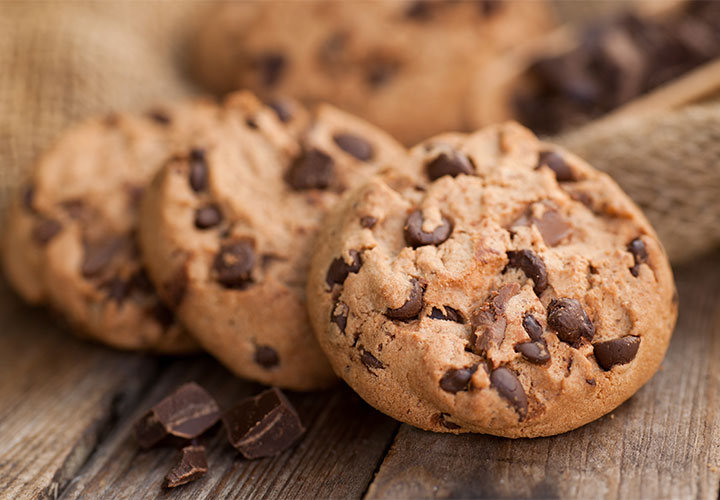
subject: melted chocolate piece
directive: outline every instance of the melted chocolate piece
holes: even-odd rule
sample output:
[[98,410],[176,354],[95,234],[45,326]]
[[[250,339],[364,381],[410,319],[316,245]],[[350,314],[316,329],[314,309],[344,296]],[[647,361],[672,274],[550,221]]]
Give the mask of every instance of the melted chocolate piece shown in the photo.
[[603,370],[607,371],[611,370],[614,366],[626,364],[630,362],[636,357],[641,341],[640,337],[636,336],[626,336],[621,338],[600,342],[593,344],[595,357],[599,365]]
[[351,260],[350,264],[346,263],[343,257],[338,257],[334,259],[328,269],[326,276],[326,282],[331,289],[336,284],[342,285],[345,281],[350,273],[357,273],[362,265],[359,252],[355,250],[350,250],[349,253]]
[[251,273],[255,263],[255,256],[254,245],[252,241],[245,239],[229,242],[223,244],[213,260],[213,266],[218,282],[228,288],[244,288],[251,280]]
[[572,344],[577,344],[582,337],[592,341],[595,331],[594,326],[582,307],[579,301],[569,298],[559,298],[551,301],[548,307],[548,326],[556,331],[559,338],[564,342]]
[[403,321],[410,321],[417,318],[424,305],[423,295],[424,293],[424,289],[417,279],[411,278],[410,282],[412,286],[409,297],[403,305],[396,309],[388,309],[385,314],[388,318]]
[[495,388],[501,396],[508,401],[518,414],[521,421],[527,416],[528,408],[528,403],[527,396],[516,374],[507,368],[503,367],[499,367],[490,374],[491,386]]
[[528,278],[533,279],[534,285],[534,291],[538,297],[549,287],[545,264],[537,254],[530,250],[520,250],[518,251],[508,251],[507,254],[509,260],[508,267],[521,269]]
[[449,219],[442,217],[442,223],[429,233],[424,232],[422,228],[423,224],[423,218],[421,210],[414,210],[407,218],[404,228],[404,234],[406,243],[410,246],[414,248],[427,245],[439,245],[448,239],[452,232],[453,227]]

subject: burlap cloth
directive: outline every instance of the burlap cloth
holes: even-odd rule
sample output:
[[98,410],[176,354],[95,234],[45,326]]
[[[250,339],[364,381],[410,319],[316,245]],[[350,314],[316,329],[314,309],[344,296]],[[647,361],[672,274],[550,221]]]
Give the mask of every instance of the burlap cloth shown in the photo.
[[[192,24],[208,5],[198,2],[167,1],[89,2],[40,2],[0,0],[0,204],[21,180],[35,158],[66,125],[86,116],[118,109],[136,110],[196,92],[183,73],[183,54]],[[618,127],[585,129],[558,139],[599,168],[609,172],[646,211],[674,261],[685,260],[720,244],[720,104],[695,106],[649,118],[628,120]]]

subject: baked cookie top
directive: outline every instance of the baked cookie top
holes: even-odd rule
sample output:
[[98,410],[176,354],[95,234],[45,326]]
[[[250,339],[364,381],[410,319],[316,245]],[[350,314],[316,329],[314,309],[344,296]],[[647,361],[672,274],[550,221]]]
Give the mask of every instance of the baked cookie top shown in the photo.
[[289,100],[266,106],[249,93],[238,93],[226,100],[220,125],[195,139],[193,149],[168,163],[156,177],[143,199],[139,239],[150,275],[162,296],[174,307],[178,316],[201,345],[239,376],[291,389],[308,390],[330,385],[336,380],[312,334],[305,306],[305,276],[316,232],[327,209],[333,205],[345,189],[358,185],[382,168],[406,163],[406,151],[385,133],[352,116],[325,105],[309,112]]
[[404,1],[305,1],[233,2],[214,7],[207,17],[202,19],[192,41],[194,73],[207,87],[220,92],[246,87],[266,99],[281,94],[312,102],[326,101],[376,124],[406,143],[413,143],[439,132],[467,128],[467,100],[473,80],[471,76],[499,53],[548,30],[552,25],[549,6],[545,1]]
[[520,126],[510,122],[468,135],[450,134],[433,138],[411,150],[410,169],[382,174],[345,197],[326,218],[316,246],[308,282],[308,305],[315,332],[335,371],[369,403],[397,419],[425,429],[444,432],[481,432],[510,437],[553,435],[575,428],[606,414],[636,392],[658,368],[670,338],[677,312],[674,281],[664,252],[646,218],[612,180],[569,153],[542,141]]
[[143,190],[156,170],[197,130],[213,122],[217,106],[206,102],[195,103],[157,108],[144,115],[116,114],[89,120],[70,129],[39,160],[28,184],[12,203],[8,216],[4,244],[3,261],[7,276],[22,296],[33,303],[47,302],[64,316],[77,332],[115,347],[173,353],[196,350],[196,344],[177,324],[171,311],[158,299],[140,261],[134,237],[138,204]]

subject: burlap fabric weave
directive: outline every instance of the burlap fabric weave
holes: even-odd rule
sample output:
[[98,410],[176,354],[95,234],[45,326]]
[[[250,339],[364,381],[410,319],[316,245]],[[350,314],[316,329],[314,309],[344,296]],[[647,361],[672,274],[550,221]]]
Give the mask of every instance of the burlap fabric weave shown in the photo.
[[[38,2],[6,0],[0,3],[0,203],[20,181],[39,153],[69,124],[87,116],[122,109],[139,110],[157,103],[191,94],[194,90],[184,77],[182,56],[192,22],[205,6],[199,2],[139,1],[117,2]],[[674,261],[687,259],[720,244],[720,104],[692,107],[647,119],[628,120],[621,127],[584,129],[559,140],[598,167],[610,173],[644,209],[654,224]]]

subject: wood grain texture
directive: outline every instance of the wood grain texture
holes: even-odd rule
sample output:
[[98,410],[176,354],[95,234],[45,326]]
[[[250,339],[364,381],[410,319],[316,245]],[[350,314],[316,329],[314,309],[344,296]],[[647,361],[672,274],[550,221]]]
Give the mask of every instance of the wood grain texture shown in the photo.
[[199,441],[207,447],[209,472],[197,481],[170,491],[163,489],[163,479],[176,460],[178,452],[172,449],[139,450],[132,437],[132,424],[153,404],[184,382],[194,380],[206,388],[215,396],[222,408],[228,408],[239,400],[263,389],[258,385],[236,379],[210,358],[191,362],[181,361],[172,364],[157,381],[152,391],[138,406],[134,414],[119,425],[62,495],[62,499],[99,498],[121,498],[134,499],[164,497],[176,499],[221,498],[361,498],[397,427],[397,423],[372,409],[345,387],[335,390],[312,394],[289,393],[290,398],[308,430],[298,445],[276,457],[250,461],[246,460],[228,444],[223,427],[218,426]]
[[512,440],[480,435],[448,436],[425,432],[403,425],[367,494],[370,498],[717,498],[720,479],[720,362],[720,263],[720,255],[716,255],[679,270],[677,274],[681,305],[679,322],[661,371],[631,399],[609,415],[578,430],[550,438]]
[[45,312],[25,306],[0,280],[0,431],[0,497],[18,499],[56,496],[81,467],[116,420],[125,414],[152,379],[159,362],[149,357],[128,355],[75,339],[58,327]]

